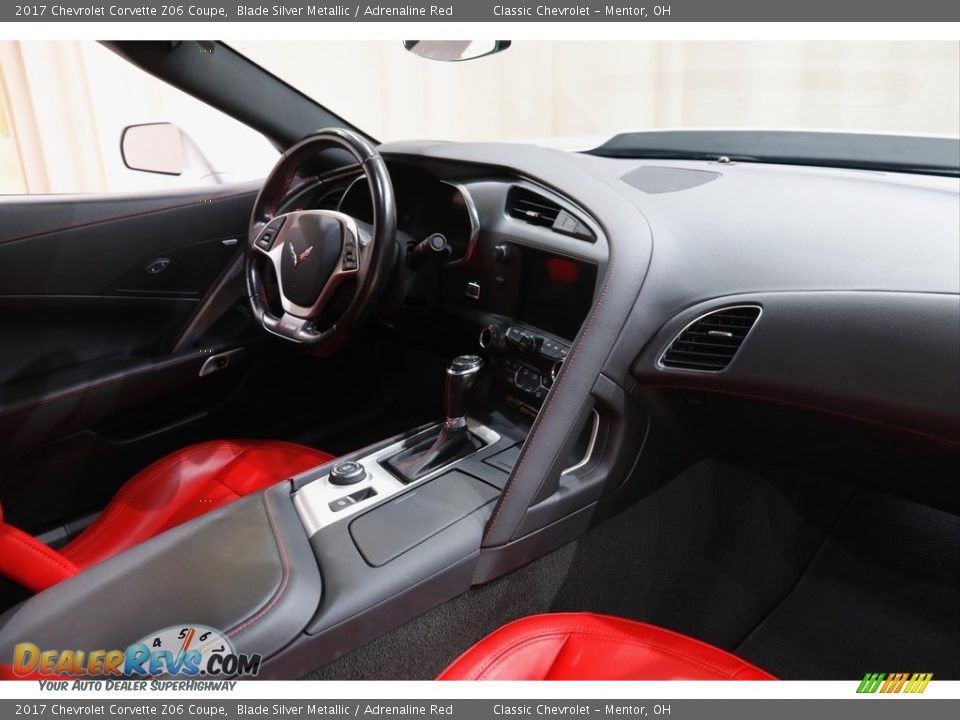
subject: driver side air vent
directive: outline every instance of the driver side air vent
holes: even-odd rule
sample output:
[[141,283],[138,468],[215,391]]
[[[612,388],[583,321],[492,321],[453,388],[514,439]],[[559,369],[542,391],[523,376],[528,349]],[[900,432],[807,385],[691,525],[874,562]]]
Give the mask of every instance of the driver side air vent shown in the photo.
[[699,318],[685,328],[672,342],[661,358],[660,365],[671,368],[715,372],[725,369],[739,349],[761,313],[760,306],[736,306],[714,311]]
[[510,217],[530,224],[549,229],[555,232],[592,242],[596,239],[594,234],[585,223],[555,202],[540,194],[519,186],[514,186],[509,191],[506,203],[506,212]]
[[560,206],[540,195],[521,187],[512,187],[509,193],[507,201],[508,214],[513,218],[542,227],[551,228],[560,214],[561,210]]

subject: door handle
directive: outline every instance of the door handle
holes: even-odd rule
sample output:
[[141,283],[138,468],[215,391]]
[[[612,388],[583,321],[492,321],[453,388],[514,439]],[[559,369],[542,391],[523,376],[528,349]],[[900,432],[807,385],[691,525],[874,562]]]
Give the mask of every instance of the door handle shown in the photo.
[[225,369],[237,363],[245,352],[245,348],[237,348],[235,349],[218,353],[208,358],[203,364],[199,372],[199,377],[203,377]]

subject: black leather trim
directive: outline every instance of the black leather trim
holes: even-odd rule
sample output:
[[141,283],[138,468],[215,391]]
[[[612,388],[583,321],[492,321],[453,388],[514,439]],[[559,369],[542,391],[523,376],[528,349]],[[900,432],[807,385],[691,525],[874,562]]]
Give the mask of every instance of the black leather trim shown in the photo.
[[259,653],[267,658],[292,641],[305,628],[319,602],[322,587],[319,570],[291,501],[289,481],[261,493],[249,496],[171,530],[95,566],[17,606],[0,617],[0,657],[12,658],[14,644],[28,640],[43,648],[122,649],[155,631],[177,624],[200,623],[228,632],[238,652]]
[[91,426],[117,412],[160,397],[194,382],[200,369],[209,356],[199,351],[191,352],[158,360],[133,357],[110,358],[86,363],[35,378],[0,386],[0,456],[32,448],[54,437],[61,437]]

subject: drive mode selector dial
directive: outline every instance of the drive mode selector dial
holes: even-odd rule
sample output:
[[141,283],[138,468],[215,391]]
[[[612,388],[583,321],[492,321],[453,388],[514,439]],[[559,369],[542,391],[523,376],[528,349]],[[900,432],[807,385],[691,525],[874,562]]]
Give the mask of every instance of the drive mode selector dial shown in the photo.
[[352,461],[344,461],[336,464],[329,473],[329,481],[335,485],[351,485],[360,482],[365,479],[367,474],[365,469],[360,463]]

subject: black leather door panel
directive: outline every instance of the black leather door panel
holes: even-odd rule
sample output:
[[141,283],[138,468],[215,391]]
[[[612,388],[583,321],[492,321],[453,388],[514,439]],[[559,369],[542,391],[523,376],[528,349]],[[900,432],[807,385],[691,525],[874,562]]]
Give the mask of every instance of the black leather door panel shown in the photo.
[[152,258],[167,256],[176,249],[205,241],[230,240],[245,237],[256,189],[245,185],[229,191],[221,190],[186,197],[179,195],[166,197],[166,205],[157,206],[157,195],[144,196],[139,204],[125,198],[111,201],[83,196],[46,196],[41,200],[27,198],[20,201],[0,198],[0,294],[5,295],[28,294],[108,294],[114,292],[132,269],[144,267]]
[[180,356],[156,359],[130,357],[109,359],[93,362],[0,387],[0,459],[7,455],[29,449],[48,441],[84,430],[139,405],[185,389],[197,379],[202,365],[210,356],[200,351],[194,351]]
[[0,358],[0,499],[6,516],[29,530],[38,530],[102,505],[125,477],[156,459],[177,441],[200,440],[210,431],[206,415],[232,393],[236,377],[229,371],[201,378],[200,369],[214,351],[235,343],[231,337],[220,338],[214,347],[183,347],[173,354],[178,339],[211,288],[242,249],[257,185],[245,184],[139,196],[53,196],[0,198]]
[[0,356],[0,399],[5,385],[15,383],[105,358],[123,358],[133,356],[157,356],[169,349],[170,339],[178,333],[197,306],[197,300],[174,298],[144,298],[113,296],[8,295],[0,297],[0,345],[6,349]]

